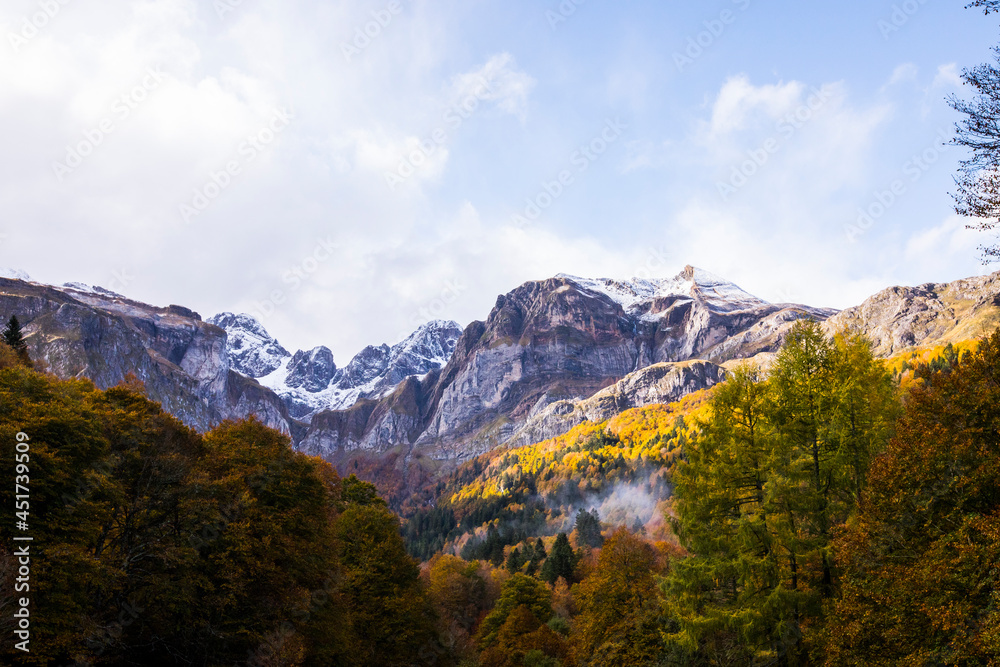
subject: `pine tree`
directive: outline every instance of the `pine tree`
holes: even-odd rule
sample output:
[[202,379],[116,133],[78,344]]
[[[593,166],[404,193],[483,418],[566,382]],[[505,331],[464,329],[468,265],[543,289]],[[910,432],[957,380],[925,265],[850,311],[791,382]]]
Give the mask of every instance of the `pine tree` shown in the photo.
[[524,563],[522,554],[519,548],[515,546],[509,554],[506,563],[506,569],[512,574],[519,572]]
[[804,662],[807,649],[804,634],[836,594],[836,574],[832,538],[862,502],[869,463],[887,442],[897,408],[894,385],[883,364],[873,357],[870,344],[859,336],[844,333],[829,341],[815,322],[799,322],[792,328],[768,379],[751,367],[742,367],[713,394],[710,416],[696,439],[689,444],[674,476],[679,538],[693,556],[677,563],[666,584],[679,627],[671,639],[694,651],[707,639],[749,651],[744,660]]
[[572,583],[574,570],[577,560],[568,539],[566,533],[559,533],[551,552],[545,561],[540,575],[542,579],[553,586],[560,577],[565,579],[568,583]]
[[600,547],[603,543],[604,539],[601,533],[601,528],[599,516],[596,510],[589,512],[581,508],[576,516],[575,527],[578,545],[582,545],[594,548]]
[[26,341],[25,341],[21,325],[16,315],[12,314],[1,334],[4,342],[14,350],[20,359],[30,365],[31,362]]
[[547,554],[542,539],[538,537],[533,550],[528,546],[525,551],[530,551],[532,552],[527,565],[526,572],[529,576],[533,576],[537,573],[540,566],[547,556]]

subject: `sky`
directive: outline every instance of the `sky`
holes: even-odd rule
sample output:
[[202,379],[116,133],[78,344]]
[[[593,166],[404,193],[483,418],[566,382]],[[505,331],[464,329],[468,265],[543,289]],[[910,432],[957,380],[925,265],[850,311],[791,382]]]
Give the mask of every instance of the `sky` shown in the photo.
[[485,320],[497,297],[525,282],[564,273],[589,277],[672,277],[688,263],[714,273],[767,300],[844,308],[888,286],[943,282],[988,272],[976,247],[994,241],[954,215],[949,194],[961,149],[945,146],[957,117],[946,96],[969,94],[960,72],[990,59],[999,23],[956,0],[845,0],[838,2],[579,0],[3,0],[0,23],[0,266],[23,270],[38,282],[96,284],[150,304],[183,304],[206,316],[223,311],[252,313],[290,350],[327,345],[341,366],[366,344],[395,343],[430,319]]

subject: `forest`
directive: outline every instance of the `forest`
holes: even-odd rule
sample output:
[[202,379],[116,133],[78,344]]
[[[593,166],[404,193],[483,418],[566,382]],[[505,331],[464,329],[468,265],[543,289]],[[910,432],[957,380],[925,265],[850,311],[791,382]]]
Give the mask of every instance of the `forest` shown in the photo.
[[[847,331],[828,339],[815,322],[798,322],[769,369],[739,365],[722,385],[677,404],[630,411],[605,424],[583,424],[565,436],[520,449],[491,452],[466,464],[436,487],[437,504],[397,516],[373,485],[293,450],[287,437],[251,419],[195,433],[148,400],[136,379],[102,392],[87,380],[61,380],[35,369],[14,336],[0,345],[0,467],[14,478],[18,442],[30,442],[31,651],[20,653],[8,639],[0,648],[5,663],[39,665],[452,665],[465,667],[635,665],[994,665],[1000,655],[1000,330],[974,344],[886,362],[873,356],[868,340]],[[16,630],[15,486],[4,483],[0,496],[7,517],[0,525],[0,624],[9,639]],[[658,500],[643,516],[588,509],[588,499],[606,500],[623,487]]]

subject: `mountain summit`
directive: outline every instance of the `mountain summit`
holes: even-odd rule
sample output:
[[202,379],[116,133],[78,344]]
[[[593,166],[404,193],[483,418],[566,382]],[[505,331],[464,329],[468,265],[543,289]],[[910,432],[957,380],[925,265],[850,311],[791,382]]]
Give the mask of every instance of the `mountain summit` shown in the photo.
[[452,464],[494,447],[557,435],[584,419],[603,419],[626,408],[673,400],[723,381],[728,362],[777,352],[794,322],[803,319],[821,320],[829,333],[849,325],[871,337],[878,353],[886,355],[937,341],[965,340],[1000,321],[1000,272],[949,284],[887,289],[858,307],[843,311],[790,304],[771,304],[706,271],[689,266],[675,276],[658,280],[589,279],[565,275],[526,283],[498,297],[490,315],[463,328],[449,321],[427,322],[398,344],[369,346],[340,368],[327,346],[290,353],[253,317],[224,312],[205,321],[183,306],[156,307],[131,300],[108,290],[74,283],[58,287],[0,276],[0,313],[15,314],[23,324],[30,353],[60,377],[88,377],[103,389],[136,375],[151,397],[188,424],[204,431],[220,421],[252,415],[290,435],[298,448],[343,466],[361,457],[404,467],[424,457]]
[[349,408],[361,399],[381,398],[409,376],[423,376],[444,366],[450,358],[463,329],[454,321],[431,321],[421,326],[403,341],[395,345],[368,346],[360,352],[343,368],[338,368],[329,347],[320,346],[308,351],[300,350],[293,355],[280,345],[254,316],[245,314],[219,313],[207,321],[224,329],[228,333],[227,351],[233,368],[274,391],[284,401],[294,419],[307,421],[316,413],[325,410],[340,410]]
[[582,278],[561,273],[555,277],[570,282],[579,288],[606,296],[623,307],[626,313],[656,322],[659,314],[681,299],[697,301],[718,312],[731,312],[739,310],[747,310],[768,305],[765,301],[746,292],[738,286],[711,273],[688,265],[676,277],[656,280],[636,278],[626,280]]

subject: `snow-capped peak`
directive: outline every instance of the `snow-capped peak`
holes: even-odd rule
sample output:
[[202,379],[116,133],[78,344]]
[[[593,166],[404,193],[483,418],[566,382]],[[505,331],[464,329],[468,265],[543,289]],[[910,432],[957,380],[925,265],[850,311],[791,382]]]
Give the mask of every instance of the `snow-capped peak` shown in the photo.
[[231,368],[249,377],[261,378],[270,374],[282,366],[291,354],[274,339],[257,319],[250,315],[224,312],[207,319],[208,323],[218,326],[227,331],[227,350]]
[[17,269],[0,267],[0,278],[19,280],[26,281],[31,281],[30,276],[24,271]]
[[450,359],[462,330],[458,323],[437,320],[426,323],[396,345],[369,346],[360,352],[343,368],[338,369],[329,348],[321,346],[308,351],[299,351],[293,355],[280,345],[254,317],[245,314],[221,313],[208,319],[210,323],[225,329],[228,333],[227,348],[231,368],[258,381],[278,394],[284,401],[293,417],[303,420],[322,410],[346,409],[362,398],[378,398],[389,392],[408,377],[424,375],[445,365]]
[[[633,278],[624,280],[603,278],[597,279],[582,278],[561,273],[556,277],[570,281],[586,291],[604,295],[620,305],[627,312],[637,314],[650,313],[650,306],[655,300],[671,297],[687,298],[701,302],[714,310],[725,312],[749,309],[768,303],[746,292],[734,284],[696,267],[687,266],[673,278],[657,279]],[[655,319],[655,314],[642,315]]]

